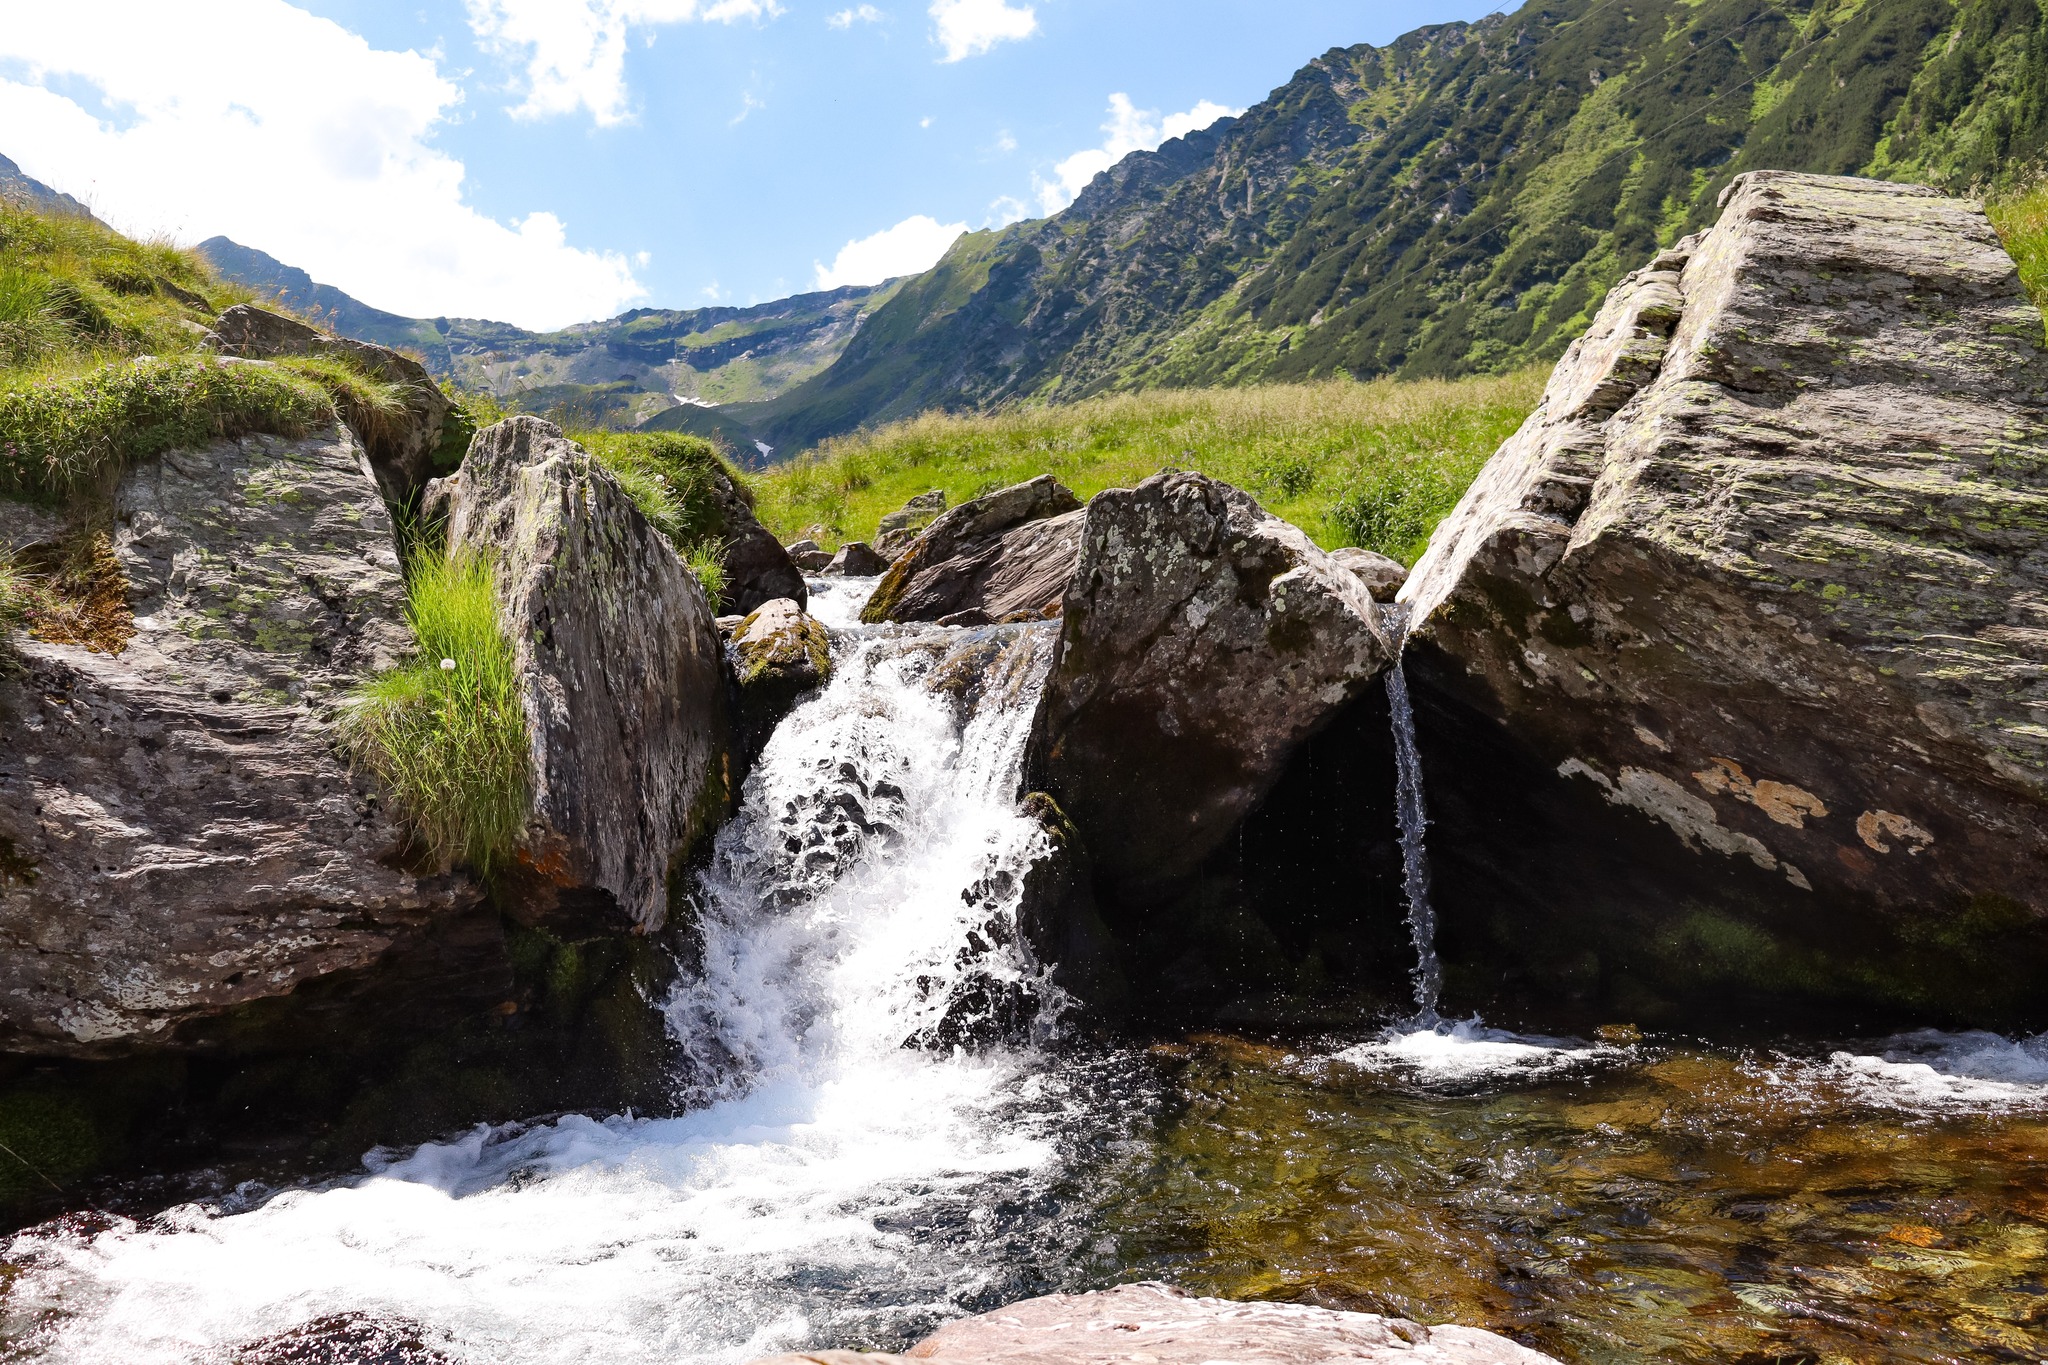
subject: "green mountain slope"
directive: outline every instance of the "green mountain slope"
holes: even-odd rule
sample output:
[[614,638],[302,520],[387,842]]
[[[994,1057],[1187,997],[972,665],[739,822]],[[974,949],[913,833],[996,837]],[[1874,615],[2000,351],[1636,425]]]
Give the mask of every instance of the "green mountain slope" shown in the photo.
[[1058,216],[963,238],[934,270],[905,284],[825,372],[746,415],[769,441],[784,448],[926,409],[976,410],[1019,398],[1069,399],[1111,390],[1354,374],[1424,376],[1494,373],[1553,358],[1587,322],[1609,286],[1663,245],[1712,221],[1718,192],[1742,169],[1777,167],[1919,179],[1961,191],[2037,165],[2048,129],[2048,23],[2037,0],[1536,0],[1514,14],[1418,30],[1381,49],[1365,45],[1325,53],[1243,117],[1123,160]]
[[[608,320],[541,334],[498,322],[459,318],[416,319],[378,310],[263,252],[217,236],[196,248],[220,275],[349,336],[418,353],[432,371],[473,392],[488,392],[514,410],[559,414],[579,425],[623,427],[666,417],[666,429],[712,429],[730,438],[746,429],[736,421],[698,416],[719,410],[699,404],[754,403],[773,398],[825,369],[840,355],[870,312],[891,297],[894,283],[800,295],[757,306],[677,310],[637,309]],[[752,455],[750,438],[733,440],[736,450]]]

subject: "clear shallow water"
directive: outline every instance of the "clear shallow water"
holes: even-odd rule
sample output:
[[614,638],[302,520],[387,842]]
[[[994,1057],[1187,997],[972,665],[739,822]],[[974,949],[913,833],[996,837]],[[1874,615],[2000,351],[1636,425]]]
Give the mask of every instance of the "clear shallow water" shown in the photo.
[[1572,1361],[1991,1361],[2048,1359],[2048,1040],[1933,1033],[1785,1052],[1523,1037],[1478,1022],[1361,1026],[1355,1036],[1284,1047],[1218,1035],[1102,1054],[1059,1040],[1060,1002],[1014,939],[1017,881],[1040,835],[1013,807],[1023,722],[1044,664],[1043,627],[980,632],[849,628],[864,584],[817,606],[845,635],[835,682],[777,732],[702,887],[703,967],[666,1004],[695,1106],[676,1118],[575,1118],[475,1132],[408,1152],[371,1152],[357,1180],[181,1207],[148,1222],[72,1217],[0,1243],[0,1361],[732,1362],[804,1345],[904,1346],[945,1318],[1040,1292],[1151,1277],[1230,1296],[1296,1299],[1492,1326]]

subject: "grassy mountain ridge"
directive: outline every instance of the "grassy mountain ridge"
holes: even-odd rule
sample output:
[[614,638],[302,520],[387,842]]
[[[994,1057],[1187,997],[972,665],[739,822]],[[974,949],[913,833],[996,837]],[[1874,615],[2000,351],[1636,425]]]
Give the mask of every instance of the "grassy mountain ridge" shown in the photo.
[[487,393],[513,410],[556,414],[575,425],[625,427],[667,415],[667,428],[691,430],[708,425],[726,436],[743,429],[730,421],[695,416],[687,400],[718,404],[767,400],[828,367],[858,331],[866,315],[892,295],[893,283],[804,294],[749,307],[719,306],[682,310],[636,308],[614,318],[542,333],[488,320],[457,318],[415,319],[373,308],[263,252],[217,236],[196,248],[220,275],[351,337],[414,352],[436,373],[468,391]]
[[830,369],[749,414],[770,442],[791,447],[926,408],[981,411],[1014,399],[1067,400],[1105,391],[1351,375],[1447,376],[1503,372],[1552,359],[1584,326],[1612,283],[1669,242],[1712,221],[1718,192],[1742,169],[1775,167],[1925,180],[1955,191],[1990,184],[2036,166],[2048,135],[2048,23],[2037,0],[1534,0],[1514,14],[1419,29],[1384,47],[1332,49],[1240,118],[1123,160],[1058,216],[962,239],[934,271],[905,285]]

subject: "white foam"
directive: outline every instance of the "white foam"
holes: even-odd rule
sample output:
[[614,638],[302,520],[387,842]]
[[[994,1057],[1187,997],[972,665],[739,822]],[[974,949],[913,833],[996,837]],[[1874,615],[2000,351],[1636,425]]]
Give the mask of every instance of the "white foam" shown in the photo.
[[1489,1079],[1523,1078],[1556,1072],[1600,1058],[1618,1055],[1623,1049],[1565,1039],[1517,1034],[1484,1026],[1476,1016],[1467,1020],[1441,1022],[1432,1027],[1394,1026],[1379,1038],[1336,1052],[1332,1059],[1369,1070],[1393,1070],[1424,1084],[1465,1083]]
[[[1036,687],[1000,692],[959,730],[948,702],[921,685],[934,654],[905,632],[857,638],[826,694],[801,707],[769,742],[704,884],[704,973],[678,988],[668,1016],[689,1047],[706,1107],[670,1119],[586,1118],[485,1130],[403,1154],[371,1153],[369,1176],[338,1188],[288,1192],[247,1213],[184,1207],[147,1228],[124,1224],[95,1237],[48,1230],[22,1235],[0,1253],[25,1269],[0,1304],[0,1341],[33,1333],[49,1362],[229,1360],[233,1346],[338,1313],[409,1319],[454,1360],[536,1365],[732,1362],[799,1346],[867,1340],[952,1310],[990,1275],[969,1235],[956,1250],[906,1227],[990,1217],[988,1204],[1041,1181],[1054,1159],[1058,1102],[1028,1048],[997,1046],[974,1053],[903,1046],[974,1010],[991,989],[1035,990],[1034,967],[1003,939],[1022,875],[1043,835],[1015,810],[1017,771]],[[1014,666],[1043,675],[1045,632],[1018,631]]]
[[879,577],[835,576],[806,577],[810,615],[833,630],[846,630],[859,626],[859,614],[880,581]]
[[1865,1100],[1912,1109],[1966,1109],[2028,1107],[2048,1103],[2048,1033],[2016,1040],[1985,1031],[1946,1032],[1928,1029],[1896,1035],[1883,1041],[1872,1055],[1843,1049],[1829,1058],[1828,1069]]

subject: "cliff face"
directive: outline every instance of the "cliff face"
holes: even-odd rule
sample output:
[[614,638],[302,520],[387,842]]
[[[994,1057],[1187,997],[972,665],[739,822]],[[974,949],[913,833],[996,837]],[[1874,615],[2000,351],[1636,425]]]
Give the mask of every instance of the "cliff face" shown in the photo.
[[1445,375],[1497,371],[1557,357],[1629,266],[1712,220],[1718,194],[1734,175],[1753,167],[1874,175],[1962,188],[1986,182],[2040,153],[2048,101],[2048,29],[2032,0],[1904,0],[1883,4],[1663,0],[1623,7],[1569,0],[1324,54],[1244,116],[1123,160],[1055,218],[964,238],[934,270],[903,285],[831,368],[751,416],[768,441],[784,447],[931,407],[975,409],[1020,396],[1068,398],[1108,389],[1354,374]]

